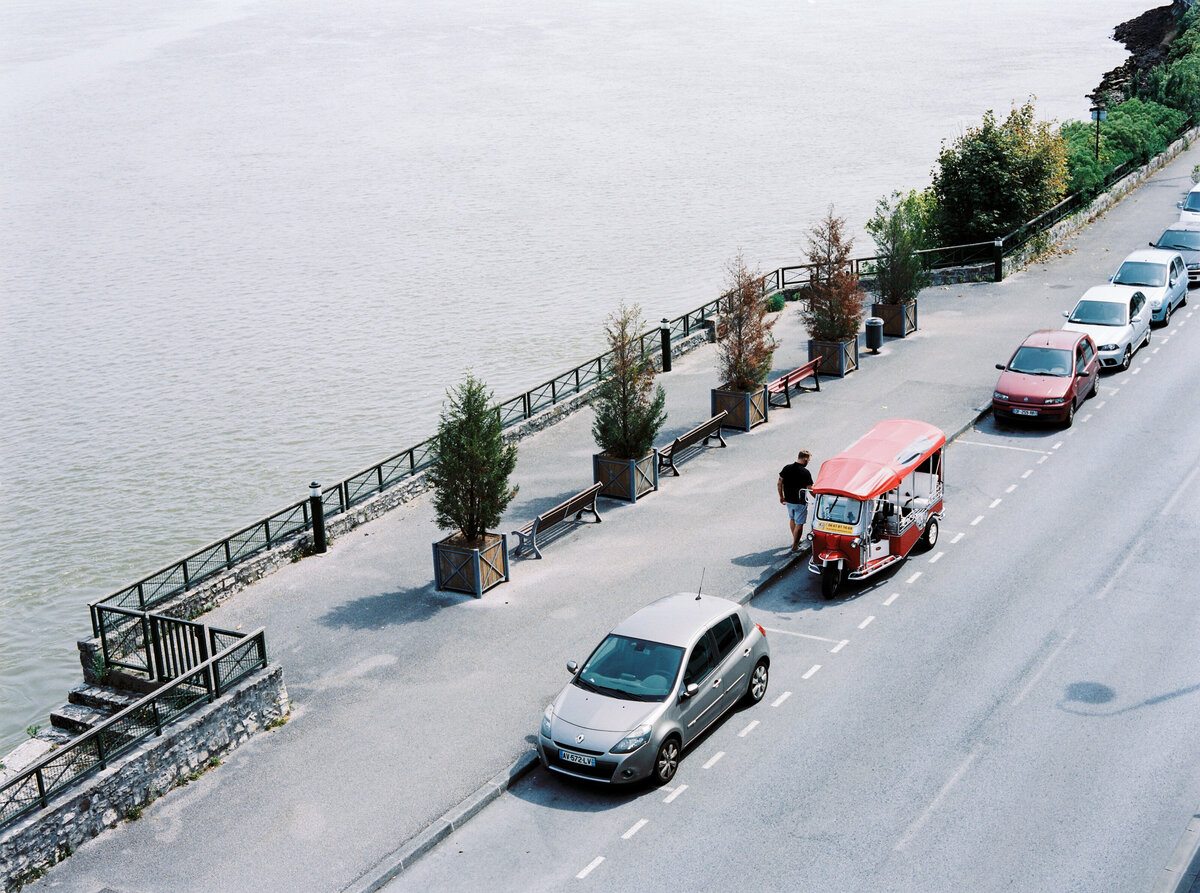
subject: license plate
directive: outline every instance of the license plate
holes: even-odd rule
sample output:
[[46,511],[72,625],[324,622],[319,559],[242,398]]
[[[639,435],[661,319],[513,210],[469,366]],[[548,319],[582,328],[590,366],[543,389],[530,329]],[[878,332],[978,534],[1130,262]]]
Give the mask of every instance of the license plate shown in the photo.
[[1028,416],[1037,416],[1038,414],[1037,410],[1033,410],[1018,408],[1013,408],[1013,413],[1017,415]]
[[559,749],[559,758],[564,762],[577,764],[582,766],[593,767],[596,765],[595,758]]

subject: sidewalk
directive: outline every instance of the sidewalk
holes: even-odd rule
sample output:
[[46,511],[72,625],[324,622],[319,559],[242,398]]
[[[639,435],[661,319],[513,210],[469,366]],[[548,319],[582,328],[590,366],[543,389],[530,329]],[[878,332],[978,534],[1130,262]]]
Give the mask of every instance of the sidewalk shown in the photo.
[[[769,578],[789,562],[787,518],[775,495],[777,471],[803,447],[813,451],[813,469],[882,418],[913,416],[957,433],[988,406],[999,363],[1035,328],[1056,328],[1085,287],[1105,281],[1126,253],[1144,245],[1178,217],[1174,204],[1188,188],[1200,147],[1192,147],[1064,247],[1067,252],[998,283],[933,287],[920,296],[920,331],[903,340],[887,340],[878,357],[863,352],[861,369],[844,380],[822,380],[820,393],[802,394],[751,433],[727,433],[728,448],[709,447],[681,463],[681,477],[662,477],[659,490],[632,506],[601,500],[602,524],[583,524],[544,547],[544,559],[513,558],[510,581],[478,599],[433,591],[431,543],[441,537],[427,496],[332,542],[329,553],[285,567],[204,618],[214,624],[250,629],[264,624],[272,659],[282,663],[295,710],[287,726],[256,736],[218,768],[149,806],[141,816],[88,843],[29,890],[339,890],[371,880],[403,844],[529,751],[543,707],[566,680],[565,660],[580,659],[618,621],[660,595],[697,588],[728,597]],[[585,410],[521,442],[515,481],[521,488],[500,529],[509,531],[591,483],[591,410]],[[707,345],[675,361],[673,372],[662,375],[669,416],[660,444],[709,417],[709,389],[717,383],[715,347]],[[791,304],[777,326],[776,375],[806,361],[806,337]]]

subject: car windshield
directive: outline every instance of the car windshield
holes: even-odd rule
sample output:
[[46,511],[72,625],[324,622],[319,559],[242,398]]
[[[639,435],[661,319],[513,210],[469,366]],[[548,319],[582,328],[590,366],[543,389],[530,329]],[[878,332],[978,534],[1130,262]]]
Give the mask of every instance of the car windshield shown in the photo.
[[1028,346],[1021,346],[1013,357],[1008,367],[1010,371],[1026,374],[1064,377],[1070,374],[1072,355],[1070,350]]
[[1166,264],[1127,261],[1121,265],[1112,281],[1117,284],[1159,287],[1166,285],[1167,281],[1167,268]]
[[610,634],[594,651],[572,682],[577,686],[609,697],[641,701],[663,701],[671,692],[683,658],[684,648],[618,635]]
[[1167,249],[1186,250],[1200,250],[1200,230],[1167,230],[1160,239],[1156,247]]
[[848,496],[833,494],[820,494],[817,506],[817,519],[825,521],[853,525],[857,524],[861,515],[862,505],[861,501]]
[[1125,310],[1123,304],[1108,301],[1082,300],[1076,305],[1069,318],[1069,322],[1090,325],[1123,326],[1125,322]]
[[1188,195],[1184,203],[1183,208],[1184,210],[1193,211],[1200,211],[1200,190],[1192,190]]

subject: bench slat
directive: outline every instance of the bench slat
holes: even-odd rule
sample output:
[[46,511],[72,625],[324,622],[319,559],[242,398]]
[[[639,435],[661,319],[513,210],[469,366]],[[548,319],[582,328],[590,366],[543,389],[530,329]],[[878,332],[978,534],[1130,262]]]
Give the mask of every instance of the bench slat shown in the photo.
[[[821,359],[817,357],[767,384],[769,405],[791,408],[790,395],[791,389],[820,391],[820,384],[818,371]],[[810,376],[814,381],[814,388],[804,388],[799,383]],[[773,398],[782,394],[783,402],[774,402]]]
[[602,520],[596,508],[596,498],[602,488],[602,484],[597,483],[540,514],[521,528],[512,532],[520,540],[513,554],[519,556],[527,544],[539,560],[542,556],[537,541],[537,536],[564,521],[570,513],[575,513],[575,520],[580,520],[584,512],[590,512],[598,523]]
[[722,423],[727,415],[726,411],[722,411],[710,419],[688,432],[678,437],[669,445],[659,450],[659,470],[669,468],[675,476],[680,475],[673,459],[677,454],[702,441],[707,445],[708,440],[715,437],[719,440],[722,447],[727,446],[722,434]]

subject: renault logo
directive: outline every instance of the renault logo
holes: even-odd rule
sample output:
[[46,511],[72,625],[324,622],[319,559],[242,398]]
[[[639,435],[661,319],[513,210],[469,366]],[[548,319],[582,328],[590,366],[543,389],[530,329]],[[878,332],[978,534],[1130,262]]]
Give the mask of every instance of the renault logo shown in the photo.
[[576,744],[582,744],[585,738],[584,734],[579,734],[575,740]]

